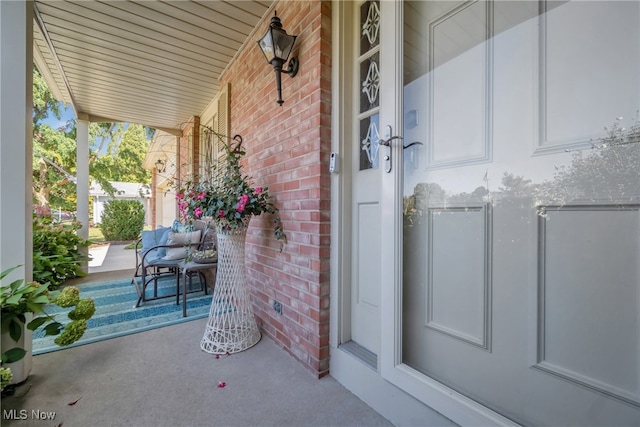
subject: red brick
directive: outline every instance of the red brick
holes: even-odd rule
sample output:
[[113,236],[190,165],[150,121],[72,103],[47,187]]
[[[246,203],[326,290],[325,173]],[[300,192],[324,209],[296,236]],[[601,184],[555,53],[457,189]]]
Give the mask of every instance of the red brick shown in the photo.
[[[309,370],[319,377],[327,375],[329,363],[328,331],[331,181],[327,166],[331,143],[331,1],[299,2],[287,1],[285,8],[278,2],[275,7],[287,30],[299,36],[296,48],[302,66],[294,79],[284,78],[283,95],[285,102],[282,107],[277,107],[273,72],[253,43],[247,43],[221,75],[220,84],[231,83],[231,131],[243,135],[247,155],[244,160],[247,175],[254,177],[254,185],[267,186],[278,208],[288,241],[280,253],[280,245],[271,234],[273,224],[268,216],[253,219],[247,238],[247,278],[257,319],[264,332]],[[276,315],[271,306],[274,297],[283,303],[283,316]],[[266,28],[271,17],[266,15],[257,28]]]

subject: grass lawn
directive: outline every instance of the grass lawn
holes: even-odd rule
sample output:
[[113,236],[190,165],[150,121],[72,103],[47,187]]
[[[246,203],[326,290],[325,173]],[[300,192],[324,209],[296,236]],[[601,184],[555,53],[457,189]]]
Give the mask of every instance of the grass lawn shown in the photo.
[[[98,243],[105,242],[105,239],[103,234],[99,228],[95,227],[91,227],[90,229],[89,227],[89,240],[94,243]],[[125,249],[134,249],[136,244],[136,242],[131,242],[130,244],[125,247]],[[152,228],[149,226],[145,226],[144,229],[146,230]]]
[[89,227],[89,235],[88,240],[92,241],[93,242],[104,242],[105,240],[104,236],[99,228],[95,227],[91,227],[90,229]]

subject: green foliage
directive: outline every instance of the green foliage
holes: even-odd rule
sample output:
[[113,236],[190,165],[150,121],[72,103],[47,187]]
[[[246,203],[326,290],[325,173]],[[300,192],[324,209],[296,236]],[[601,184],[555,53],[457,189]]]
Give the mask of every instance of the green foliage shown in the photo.
[[106,240],[133,240],[137,239],[143,227],[145,214],[144,207],[139,201],[131,200],[111,200],[105,204],[102,220],[100,228]]
[[[29,282],[25,283],[24,279],[18,279],[0,287],[0,304],[2,333],[8,333],[11,339],[16,343],[20,340],[25,323],[27,313],[31,313],[35,316],[26,326],[31,331],[42,327],[47,335],[57,335],[64,331],[54,342],[61,346],[69,345],[81,338],[87,328],[87,320],[91,318],[95,312],[95,306],[92,299],[88,298],[83,299],[79,298],[79,289],[70,286],[60,293],[50,293],[48,284],[41,284],[37,282]],[[65,326],[60,323],[52,316],[45,312],[46,304],[62,302],[65,307],[76,305],[76,309],[69,313],[70,323]],[[1,364],[18,362],[27,353],[24,349],[16,346],[3,351],[1,358]],[[5,387],[11,380],[11,373],[3,367],[1,388]],[[0,280],[3,279],[19,266],[0,272]]]
[[[54,99],[44,80],[34,66],[33,105],[34,112],[33,143],[33,183],[34,205],[72,211],[76,211],[76,190],[75,177],[77,173],[76,162],[76,136],[77,132],[75,119],[56,130],[41,122],[52,115],[60,120],[61,104]],[[148,128],[133,124],[91,123],[89,129],[91,145],[89,163],[89,172],[91,180],[99,183],[106,192],[113,195],[115,190],[109,181],[135,182],[149,184],[151,180],[151,173],[141,167],[149,145]],[[102,149],[108,144],[107,154]]]
[[55,224],[50,216],[41,217],[34,214],[33,225],[33,277],[37,282],[49,285],[53,289],[69,278],[78,277],[86,275],[81,268],[81,263],[89,258],[80,253],[80,248],[87,246],[91,243],[77,236],[77,231],[82,226],[77,222],[71,222],[60,224]]
[[149,147],[149,143],[146,138],[144,127],[136,124],[130,124],[125,132],[122,140],[118,148],[118,154],[117,158],[118,164],[117,174],[113,180],[124,182],[150,183],[151,177],[151,172],[141,167]]
[[76,185],[74,181],[74,176],[76,172],[76,142],[60,130],[53,130],[49,125],[40,125],[34,133],[34,143],[32,172],[33,176],[33,186],[37,204],[43,206],[52,206],[67,211],[74,211],[76,204]]
[[33,116],[34,124],[37,125],[51,113],[58,119],[61,117],[58,103],[53,96],[46,84],[38,69],[34,65],[33,72]]
[[[7,285],[2,285],[0,297],[1,321],[1,329],[3,333],[8,332],[12,340],[16,342],[21,338],[23,327],[26,321],[25,313],[42,313],[44,306],[50,302],[49,297],[49,293],[47,285],[42,285],[36,282],[31,282],[25,283],[24,279],[17,279]],[[22,358],[25,354],[23,349],[13,348],[4,351],[2,354],[2,363],[12,363]],[[0,279],[3,279],[18,267],[13,268],[3,271],[0,275]]]
[[75,172],[76,158],[76,145],[74,137],[67,133],[66,129],[69,124],[58,129],[53,129],[48,125],[42,123],[43,120],[51,116],[61,119],[60,104],[54,98],[35,66],[33,72],[33,165],[32,169],[35,204],[46,207],[51,206],[67,211],[75,210],[76,198],[75,194],[76,188],[71,178]]
[[[145,127],[135,124],[129,124],[125,129],[121,126],[115,126],[110,129],[109,142],[107,146],[106,154],[96,157],[91,172],[93,177],[100,177],[108,181],[133,182],[147,184],[151,182],[151,172],[141,167],[149,147],[149,142],[146,137]],[[101,142],[106,138],[102,137]]]
[[258,216],[264,213],[275,214],[274,223],[274,234],[277,240],[287,242],[280,219],[277,215],[278,210],[272,202],[267,187],[254,187],[251,182],[251,178],[243,173],[240,161],[245,152],[241,148],[242,139],[239,139],[235,147],[226,144],[226,158],[224,168],[215,168],[206,176],[176,186],[176,198],[181,217],[188,222],[206,217],[211,217],[216,225],[230,229],[242,227],[246,225],[252,216]]
[[63,333],[54,340],[55,344],[62,346],[66,346],[71,344],[81,338],[88,326],[86,320],[82,319],[80,320],[75,320],[68,324],[65,328]]
[[637,114],[628,130],[621,125],[622,117],[617,118],[610,127],[605,127],[606,135],[593,143],[591,149],[572,153],[571,165],[558,167],[553,179],[542,184],[537,190],[536,199],[541,203],[552,203],[565,204],[579,199],[596,200],[606,200],[612,203],[624,203],[630,201],[640,193],[640,115]]
[[57,297],[54,302],[60,307],[65,308],[71,307],[79,303],[79,289],[72,287],[68,287],[64,289]]
[[8,385],[9,385],[13,377],[11,370],[9,368],[1,367],[0,368],[0,373],[1,377],[0,382],[0,390],[2,390]]

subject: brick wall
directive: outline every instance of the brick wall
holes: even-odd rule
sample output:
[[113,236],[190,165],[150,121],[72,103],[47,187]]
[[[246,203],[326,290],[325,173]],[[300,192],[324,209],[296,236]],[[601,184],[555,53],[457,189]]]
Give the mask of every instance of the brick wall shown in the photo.
[[[256,186],[267,186],[279,210],[287,240],[282,251],[272,232],[272,216],[253,217],[248,233],[246,253],[247,278],[252,297],[254,312],[262,331],[285,349],[318,377],[328,374],[329,359],[330,183],[328,163],[330,151],[331,21],[330,1],[282,1],[275,6],[284,28],[290,34],[298,35],[292,56],[299,56],[300,68],[295,78],[282,74],[283,106],[278,106],[273,68],[265,60],[256,43],[266,30],[273,12],[257,25],[257,31],[222,75],[220,84],[231,83],[231,134],[242,134],[247,155],[244,160],[245,170]],[[274,299],[282,304],[282,314],[278,314],[273,308]]]

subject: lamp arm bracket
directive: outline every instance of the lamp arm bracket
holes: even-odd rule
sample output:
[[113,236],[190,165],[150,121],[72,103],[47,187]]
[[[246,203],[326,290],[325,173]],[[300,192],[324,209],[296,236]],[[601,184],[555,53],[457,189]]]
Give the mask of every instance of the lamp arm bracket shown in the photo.
[[283,72],[290,75],[290,77],[295,77],[299,69],[299,61],[297,57],[292,57],[288,62],[288,64],[287,69],[282,71]]

